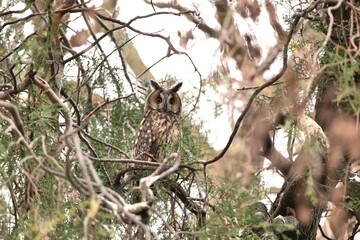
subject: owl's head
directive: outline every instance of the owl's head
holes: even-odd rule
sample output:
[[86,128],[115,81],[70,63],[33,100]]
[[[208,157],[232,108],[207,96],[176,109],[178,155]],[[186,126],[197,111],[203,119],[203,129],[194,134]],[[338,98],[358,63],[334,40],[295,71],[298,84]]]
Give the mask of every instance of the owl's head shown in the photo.
[[153,90],[149,95],[147,98],[145,108],[145,113],[150,109],[161,111],[178,115],[180,115],[181,111],[181,101],[180,97],[177,93],[181,87],[182,86],[182,82],[179,83],[173,86],[169,89],[165,89],[162,87],[156,82],[150,79],[150,83],[153,89]]

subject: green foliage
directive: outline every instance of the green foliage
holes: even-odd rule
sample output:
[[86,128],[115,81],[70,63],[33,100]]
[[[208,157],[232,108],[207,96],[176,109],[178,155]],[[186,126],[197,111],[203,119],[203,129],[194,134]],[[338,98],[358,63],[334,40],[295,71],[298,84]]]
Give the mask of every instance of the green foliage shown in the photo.
[[[338,76],[338,80],[336,81],[337,85],[337,96],[336,100],[340,106],[344,106],[344,109],[350,114],[358,116],[360,113],[360,94],[357,88],[357,85],[354,77],[359,70],[360,65],[358,61],[353,60],[353,61],[350,60],[349,62],[343,61],[338,64],[334,67],[333,74]],[[333,58],[341,60],[337,54]]]
[[[259,239],[255,233],[249,230],[260,227],[264,224],[264,220],[259,216],[255,215],[252,205],[260,200],[263,193],[258,181],[254,181],[253,189],[243,189],[238,182],[227,182],[219,186],[215,186],[215,192],[211,195],[218,196],[218,204],[216,204],[216,210],[209,215],[206,231],[201,233],[201,239],[233,239],[237,238],[246,239]],[[241,234],[245,231],[245,235]]]
[[348,208],[352,211],[358,220],[360,219],[360,200],[359,198],[360,194],[360,190],[359,181],[355,179],[350,179],[347,187],[348,196],[346,200],[346,204]]
[[238,181],[226,182],[221,179],[218,180],[222,183],[217,185],[214,182],[213,191],[210,191],[210,195],[215,197],[210,201],[215,203],[213,212],[208,216],[206,228],[199,235],[200,239],[246,239],[250,240],[261,239],[278,239],[279,235],[283,239],[291,239],[288,234],[295,234],[292,232],[296,229],[295,222],[288,220],[284,221],[281,216],[271,220],[266,205],[262,201],[265,196],[269,196],[259,178],[252,178],[251,188],[243,188]]
[[[350,57],[345,50],[337,46],[332,48],[327,48],[324,55],[322,59],[325,62],[329,63],[329,67],[327,68],[327,72],[326,77],[335,80],[336,92],[336,97],[335,101],[343,111],[350,115],[359,116],[360,112],[360,94],[358,90],[358,74],[360,67],[359,59]],[[324,79],[324,84],[330,79]]]
[[359,116],[360,112],[360,94],[358,90],[358,74],[360,67],[359,58],[350,56],[347,51],[343,48],[337,45],[330,45],[325,48],[324,53],[320,59],[323,63],[328,65],[326,69],[327,70],[325,75],[323,75],[323,80],[319,81],[318,85],[322,88],[326,88],[330,80],[334,80],[335,85],[336,89],[336,96],[335,100],[339,107],[344,111],[350,115]]
[[[354,215],[358,218],[360,217],[360,202],[358,198],[356,198],[360,195],[355,196],[357,197],[349,197],[347,202],[347,206],[350,210],[354,211]],[[358,194],[360,193],[358,192],[357,192]],[[352,195],[354,195],[353,193]]]

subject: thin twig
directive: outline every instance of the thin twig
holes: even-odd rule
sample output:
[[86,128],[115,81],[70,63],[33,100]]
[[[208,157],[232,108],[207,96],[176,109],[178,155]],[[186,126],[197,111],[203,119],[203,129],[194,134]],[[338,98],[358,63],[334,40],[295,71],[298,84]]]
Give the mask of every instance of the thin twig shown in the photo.
[[323,230],[321,225],[319,224],[318,226],[321,233],[323,237],[327,240],[333,240],[333,239],[328,237]]

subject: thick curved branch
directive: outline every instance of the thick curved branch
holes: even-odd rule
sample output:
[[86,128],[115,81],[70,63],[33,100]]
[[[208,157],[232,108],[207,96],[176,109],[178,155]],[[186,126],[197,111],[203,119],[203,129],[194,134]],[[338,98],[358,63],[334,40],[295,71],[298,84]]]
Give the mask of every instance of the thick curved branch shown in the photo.
[[25,134],[25,133],[22,120],[16,107],[16,106],[8,102],[4,101],[0,99],[0,107],[4,107],[11,115],[13,120],[16,127],[24,138]]
[[285,157],[279,152],[276,149],[273,145],[271,138],[267,133],[263,142],[263,144],[264,142],[262,155],[271,161],[274,167],[280,171],[284,176],[287,176],[291,168],[292,164],[292,162]]

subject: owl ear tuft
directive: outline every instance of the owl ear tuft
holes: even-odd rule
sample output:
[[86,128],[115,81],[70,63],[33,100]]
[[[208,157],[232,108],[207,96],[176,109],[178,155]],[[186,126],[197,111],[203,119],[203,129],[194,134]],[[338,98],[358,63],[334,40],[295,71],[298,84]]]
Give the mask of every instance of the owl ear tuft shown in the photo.
[[173,86],[170,90],[174,92],[180,91],[179,90],[181,87],[183,83],[181,82]]
[[150,83],[151,85],[155,90],[162,89],[162,88],[156,81],[152,80],[150,80]]

